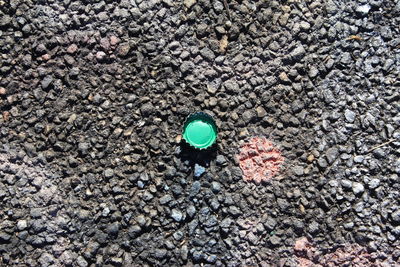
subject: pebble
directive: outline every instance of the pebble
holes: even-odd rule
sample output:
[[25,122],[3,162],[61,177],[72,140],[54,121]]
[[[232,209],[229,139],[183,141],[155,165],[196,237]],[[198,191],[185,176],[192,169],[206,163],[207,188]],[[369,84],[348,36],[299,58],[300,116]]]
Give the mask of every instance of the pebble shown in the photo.
[[374,189],[378,187],[380,184],[380,179],[376,178],[375,178],[371,180],[370,180],[368,184],[368,186],[370,189]]
[[352,185],[352,189],[354,194],[357,195],[358,195],[364,192],[364,185],[358,182],[354,182]]
[[311,234],[315,234],[319,232],[319,224],[316,222],[314,221],[310,223],[308,227],[308,229]]
[[196,0],[184,0],[183,2],[186,8],[190,9],[196,2]]
[[339,150],[335,147],[331,148],[329,148],[326,152],[326,157],[328,161],[329,164],[331,164],[335,161],[339,154]]
[[47,76],[42,80],[41,85],[44,90],[47,90],[49,87],[53,82],[53,78],[51,76]]
[[282,241],[281,238],[275,235],[271,236],[269,240],[271,244],[271,245],[276,246],[280,245]]
[[400,209],[397,209],[397,210],[391,213],[391,217],[394,222],[396,223],[400,223]]
[[76,264],[80,267],[86,267],[88,266],[88,262],[81,256],[78,256],[77,260],[76,258]]
[[291,57],[295,60],[299,60],[304,56],[306,52],[303,46],[301,45],[300,45],[294,49],[290,54]]
[[352,182],[348,180],[343,179],[342,181],[341,179],[341,184],[343,188],[348,189],[352,188]]
[[0,19],[0,27],[4,27],[9,25],[11,23],[12,19],[9,15],[5,15],[3,13]]
[[364,156],[360,155],[358,155],[354,157],[353,160],[355,163],[362,163],[364,160]]
[[219,182],[213,181],[211,184],[211,189],[213,192],[214,193],[219,193],[221,190],[221,184]]
[[359,6],[356,9],[356,13],[360,16],[362,17],[367,16],[371,8],[371,6],[367,4]]
[[304,173],[304,168],[301,166],[296,166],[292,168],[293,173],[297,176],[302,176]]
[[184,61],[180,66],[180,71],[184,74],[191,70],[195,67],[194,63],[191,61]]
[[111,169],[109,168],[104,171],[104,176],[109,179],[110,178],[114,176],[114,171]]
[[19,222],[18,220],[17,227],[19,231],[21,231],[25,230],[27,227],[27,221],[25,220],[20,220]]
[[204,172],[205,174],[206,169],[202,166],[196,163],[194,169],[194,176],[196,177],[200,177]]
[[106,53],[102,51],[98,51],[96,54],[96,59],[99,61],[101,61],[105,58],[106,54]]
[[201,50],[200,49],[200,54],[205,58],[210,61],[214,61],[215,57],[215,56],[214,52],[210,49],[206,47]]
[[171,213],[171,217],[177,222],[180,222],[182,220],[183,216],[182,212],[176,209],[172,209]]
[[71,44],[67,49],[67,53],[72,54],[73,54],[77,51],[78,47],[76,44]]
[[226,162],[226,160],[224,156],[222,155],[217,155],[216,160],[216,164],[219,165],[224,165]]
[[116,51],[117,55],[121,57],[124,57],[128,55],[130,51],[131,47],[130,47],[129,43],[123,43],[119,45]]
[[196,209],[193,205],[189,205],[186,210],[187,215],[191,218],[195,216],[194,215],[196,214]]
[[355,121],[355,116],[356,116],[355,112],[352,111],[348,109],[346,109],[345,112],[345,120],[346,118],[347,122],[352,123]]

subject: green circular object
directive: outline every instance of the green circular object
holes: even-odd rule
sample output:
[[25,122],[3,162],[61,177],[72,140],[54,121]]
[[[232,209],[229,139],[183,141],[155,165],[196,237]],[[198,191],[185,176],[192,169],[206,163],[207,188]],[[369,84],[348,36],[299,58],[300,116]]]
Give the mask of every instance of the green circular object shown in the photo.
[[216,141],[217,135],[217,128],[215,122],[211,116],[205,113],[201,112],[197,112],[189,116],[186,121],[184,125],[183,132],[183,138],[187,143],[195,148],[201,149],[205,149],[211,146]]

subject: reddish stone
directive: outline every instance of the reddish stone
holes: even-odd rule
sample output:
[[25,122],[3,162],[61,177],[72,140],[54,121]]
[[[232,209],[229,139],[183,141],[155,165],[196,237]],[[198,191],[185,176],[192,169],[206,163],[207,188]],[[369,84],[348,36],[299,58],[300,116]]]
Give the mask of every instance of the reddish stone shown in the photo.
[[9,120],[10,114],[8,111],[4,111],[3,114],[3,119],[4,121],[8,121]]
[[78,47],[76,44],[72,44],[67,48],[67,52],[70,54],[73,54],[77,51]]
[[111,36],[110,38],[110,42],[111,46],[114,46],[115,47],[119,42],[120,41],[118,37],[114,36]]
[[47,61],[52,57],[48,54],[45,54],[42,56],[42,60]]

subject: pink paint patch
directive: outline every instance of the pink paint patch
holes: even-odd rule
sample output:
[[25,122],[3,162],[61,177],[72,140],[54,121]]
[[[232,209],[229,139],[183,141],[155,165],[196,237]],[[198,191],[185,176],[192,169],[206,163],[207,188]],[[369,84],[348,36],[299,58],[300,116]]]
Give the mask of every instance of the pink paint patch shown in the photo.
[[246,181],[253,181],[258,184],[262,182],[262,181],[266,181],[274,177],[278,174],[281,164],[285,161],[279,150],[268,140],[264,137],[252,137],[250,141],[246,143],[241,146],[239,156],[238,154],[239,165],[242,170],[243,174],[243,179]]

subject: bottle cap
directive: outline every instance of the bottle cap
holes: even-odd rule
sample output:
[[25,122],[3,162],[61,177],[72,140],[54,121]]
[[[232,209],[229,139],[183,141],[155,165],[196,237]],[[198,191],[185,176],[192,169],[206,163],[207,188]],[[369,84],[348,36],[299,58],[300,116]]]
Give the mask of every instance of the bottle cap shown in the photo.
[[203,112],[197,112],[188,116],[184,124],[183,129],[183,139],[191,146],[197,149],[205,149],[209,147],[215,143],[217,136],[217,128],[214,119],[209,115]]

